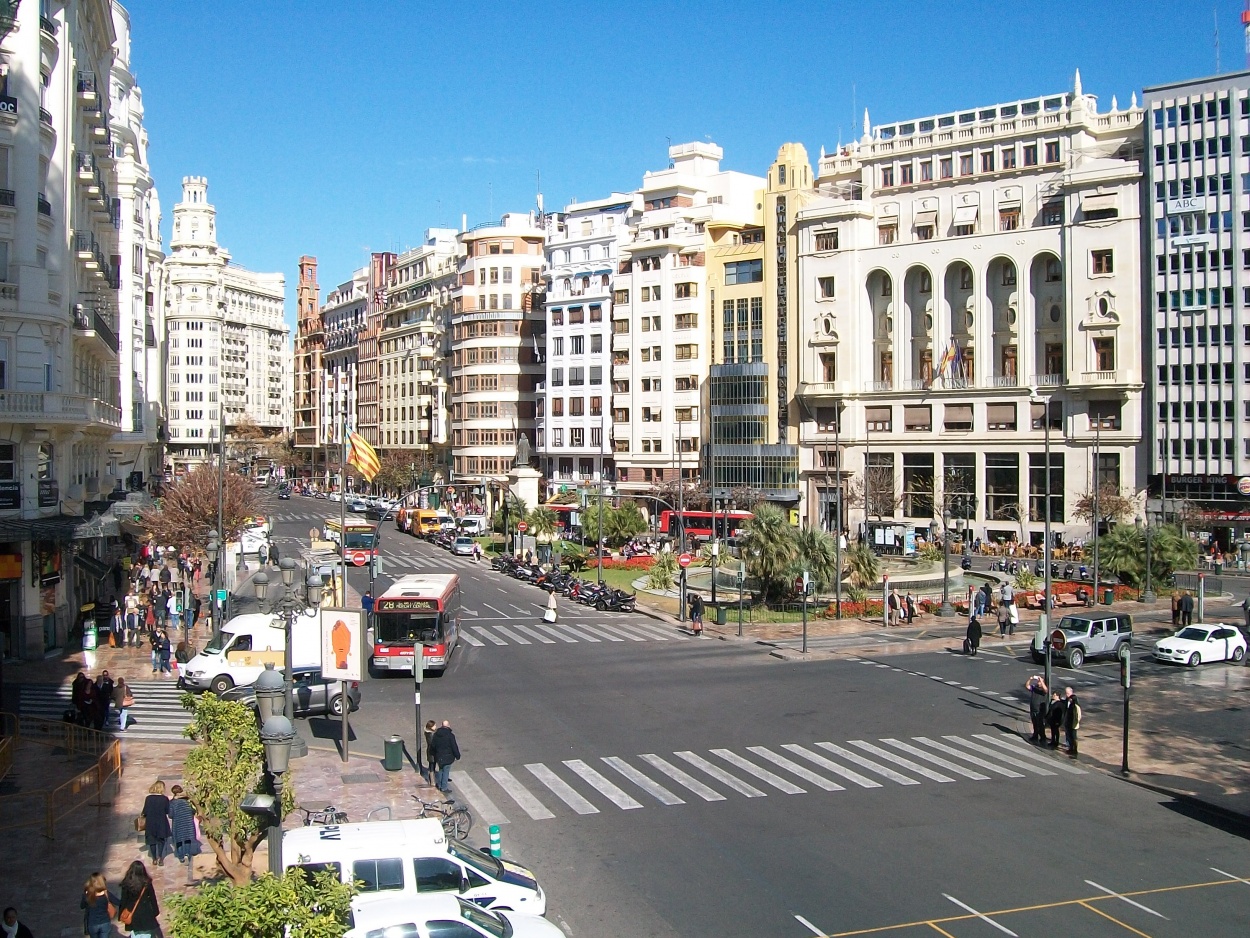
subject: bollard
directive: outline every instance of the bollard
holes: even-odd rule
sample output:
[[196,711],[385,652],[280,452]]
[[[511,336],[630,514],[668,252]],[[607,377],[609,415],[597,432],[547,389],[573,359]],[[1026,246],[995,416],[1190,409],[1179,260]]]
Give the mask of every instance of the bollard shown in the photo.
[[1197,620],[1199,624],[1205,623],[1205,573],[1199,573],[1197,596],[1196,604]]
[[489,828],[490,850],[491,856],[498,858],[502,856],[501,839],[501,827],[497,824],[492,824]]

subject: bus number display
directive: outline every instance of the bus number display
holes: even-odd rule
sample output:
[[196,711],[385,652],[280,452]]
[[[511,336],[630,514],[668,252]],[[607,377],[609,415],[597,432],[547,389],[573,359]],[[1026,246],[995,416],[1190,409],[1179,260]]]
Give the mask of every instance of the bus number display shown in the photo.
[[375,601],[375,611],[438,611],[439,603],[437,599],[396,599],[380,598]]

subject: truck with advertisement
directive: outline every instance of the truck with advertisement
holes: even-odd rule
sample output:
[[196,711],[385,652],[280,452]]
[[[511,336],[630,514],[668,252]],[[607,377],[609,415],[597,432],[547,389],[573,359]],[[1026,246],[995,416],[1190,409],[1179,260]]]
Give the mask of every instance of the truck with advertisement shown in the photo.
[[[255,681],[269,662],[279,671],[285,668],[286,634],[282,616],[260,613],[244,613],[226,622],[218,640],[210,640],[207,646],[180,669],[178,685],[194,692],[209,691],[220,694],[233,687],[247,685]],[[292,628],[292,668],[321,667],[321,629],[319,617],[314,613],[297,615]]]

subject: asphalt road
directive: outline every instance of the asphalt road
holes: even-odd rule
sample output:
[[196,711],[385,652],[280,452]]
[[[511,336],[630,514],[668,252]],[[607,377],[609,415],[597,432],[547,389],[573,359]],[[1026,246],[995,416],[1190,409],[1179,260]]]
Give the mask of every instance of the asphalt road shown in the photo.
[[[452,785],[482,821],[502,828],[505,854],[534,868],[551,897],[549,916],[573,935],[800,936],[873,930],[877,934],[1122,936],[1240,936],[1250,933],[1250,845],[1243,830],[1223,829],[1163,798],[1077,762],[1032,749],[1014,734],[1027,719],[1018,690],[1035,666],[1005,651],[972,659],[942,651],[885,658],[791,662],[771,658],[760,645],[695,639],[643,616],[566,609],[555,632],[535,629],[545,594],[398,533],[388,524],[382,546],[395,567],[458,570],[466,579],[466,607],[476,612],[446,674],[424,684],[426,715],[453,721],[464,757],[452,772]],[[381,738],[395,732],[412,737],[411,681],[390,677],[368,680],[355,725],[358,748],[381,752]],[[1115,703],[1116,674],[1093,665],[1071,679],[1086,699],[1087,725]],[[278,536],[307,536],[308,514],[326,515],[330,503],[298,498],[274,505]]]

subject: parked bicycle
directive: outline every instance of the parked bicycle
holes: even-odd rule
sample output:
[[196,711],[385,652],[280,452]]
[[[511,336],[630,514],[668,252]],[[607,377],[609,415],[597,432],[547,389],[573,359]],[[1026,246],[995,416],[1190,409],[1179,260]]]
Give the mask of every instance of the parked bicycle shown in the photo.
[[344,812],[331,805],[327,805],[323,810],[310,810],[298,805],[296,809],[304,815],[304,826],[325,825],[336,825],[348,823],[348,815]]
[[472,815],[467,807],[457,805],[454,799],[432,802],[426,802],[414,793],[413,798],[421,807],[418,817],[437,817],[441,822],[446,835],[456,841],[465,841],[472,826]]

